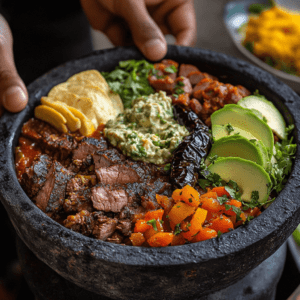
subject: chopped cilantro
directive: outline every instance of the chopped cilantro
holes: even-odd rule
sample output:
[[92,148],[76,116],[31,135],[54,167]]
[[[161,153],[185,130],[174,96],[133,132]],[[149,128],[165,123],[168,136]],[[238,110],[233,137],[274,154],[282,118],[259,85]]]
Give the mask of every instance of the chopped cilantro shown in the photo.
[[148,225],[152,225],[152,226],[155,231],[159,230],[157,228],[156,221],[157,220],[153,219],[148,221],[147,222]]
[[132,100],[141,96],[146,96],[152,94],[154,91],[150,85],[148,81],[148,75],[150,70],[154,70],[154,66],[145,60],[129,60],[125,61],[121,61],[117,67],[113,71],[109,72],[103,72],[101,73],[106,80],[112,91],[118,93],[123,101],[124,107],[130,109]]
[[225,127],[229,135],[230,135],[231,132],[234,131],[234,130],[231,124],[229,122],[226,126],[225,124]]
[[171,164],[169,163],[164,166],[164,171],[169,171],[171,168]]
[[183,230],[180,228],[180,223],[176,224],[174,232],[174,236],[175,235],[181,234],[179,233]]
[[210,163],[214,164],[215,161],[218,157],[218,155],[215,155],[210,157],[207,159],[211,162]]
[[167,67],[163,70],[166,72],[171,73],[176,73],[177,72],[177,68],[173,65],[171,65]]

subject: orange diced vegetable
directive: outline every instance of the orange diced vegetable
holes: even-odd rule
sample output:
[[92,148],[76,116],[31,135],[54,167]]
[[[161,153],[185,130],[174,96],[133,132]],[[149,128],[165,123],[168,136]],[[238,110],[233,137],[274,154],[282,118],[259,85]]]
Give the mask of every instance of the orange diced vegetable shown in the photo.
[[209,197],[210,198],[202,197],[201,196],[200,200],[202,204],[201,205],[202,208],[212,213],[221,213],[226,210],[224,205],[220,205],[220,202],[217,200],[213,198]]
[[148,244],[152,247],[164,247],[169,245],[172,241],[174,236],[172,233],[162,232],[158,232],[149,239],[147,240]]
[[145,220],[148,221],[154,219],[159,220],[157,219],[162,220],[162,217],[164,213],[164,210],[163,209],[159,209],[159,210],[152,211],[148,211],[145,215]]
[[156,199],[159,204],[164,208],[164,213],[167,214],[168,214],[171,209],[173,205],[174,204],[172,199],[166,196],[162,195],[160,195],[156,194]]
[[201,229],[202,231],[202,224],[203,224],[205,220],[207,215],[207,211],[206,210],[198,207],[192,218],[190,222],[189,231],[185,232],[183,232],[183,237],[188,240],[191,240],[195,234],[197,234]]
[[[218,196],[216,192],[215,192],[209,191],[211,192],[208,192],[204,194],[201,195],[201,198],[203,197],[206,198],[210,198],[217,199]],[[201,200],[200,198],[200,202]]]
[[147,224],[147,221],[143,219],[138,220],[135,224],[134,231],[136,234],[137,232],[144,233],[144,232],[152,227],[151,225]]
[[172,208],[168,215],[169,215],[169,219],[172,223],[176,225],[176,224],[180,223],[187,217],[193,214],[196,208],[197,207],[194,207],[182,202],[178,202],[180,203],[175,204]]
[[177,202],[181,201],[182,191],[181,189],[177,189],[173,191],[172,196],[173,200],[176,202]]
[[175,234],[171,243],[171,246],[181,245],[185,244],[186,240],[183,236],[182,233],[182,232],[180,233],[176,235]]
[[200,196],[198,192],[192,187],[188,185],[187,185],[182,188],[181,200],[185,202],[187,204],[194,207],[198,207],[200,203]]
[[243,220],[240,220],[235,223],[233,223],[235,228],[243,224],[246,220],[246,216],[244,212],[243,211],[240,215],[240,218]]
[[[242,207],[242,203],[241,202],[237,200],[232,199],[226,202],[226,204],[233,206],[234,206],[240,209]],[[228,209],[227,211],[225,207],[224,213],[231,216],[237,215],[236,214],[232,209],[233,208]]]
[[202,230],[198,232],[196,236],[193,238],[192,242],[198,242],[213,238],[217,237],[217,233],[214,229],[208,228],[203,228]]
[[217,232],[219,231],[223,233],[225,233],[229,231],[234,228],[231,219],[223,215],[221,216],[216,218],[211,221],[212,225],[208,227],[212,229],[213,229]]
[[141,219],[144,219],[145,215],[145,213],[137,213],[139,214],[135,214],[133,217],[132,221],[135,222],[136,222]]
[[230,195],[226,190],[224,186],[220,186],[222,187],[215,187],[210,191],[212,192],[216,192],[218,197],[221,197],[225,195],[229,197],[230,197]]
[[148,221],[148,225],[149,223],[151,224],[151,228],[147,229],[144,233],[144,235],[147,241],[151,236],[159,232],[164,232],[163,227],[160,221],[153,219]]
[[129,238],[131,241],[133,246],[141,246],[145,241],[146,240],[142,233],[138,232],[139,233],[132,233],[130,237]]

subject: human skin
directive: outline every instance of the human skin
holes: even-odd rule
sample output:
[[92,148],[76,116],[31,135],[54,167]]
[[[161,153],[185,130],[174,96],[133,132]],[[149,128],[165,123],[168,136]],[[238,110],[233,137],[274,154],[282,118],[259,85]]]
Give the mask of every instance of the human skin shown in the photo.
[[[115,46],[128,45],[136,45],[148,60],[155,61],[162,59],[165,55],[167,51],[167,46],[164,34],[172,34],[176,40],[176,44],[186,46],[193,46],[196,41],[196,20],[193,0],[87,0],[81,0],[82,8],[86,15],[90,23],[91,27],[104,33],[111,41]],[[11,112],[18,112],[26,107],[28,100],[28,94],[24,83],[18,74],[14,61],[13,54],[13,39],[11,31],[8,24],[0,13],[0,117],[4,108]]]

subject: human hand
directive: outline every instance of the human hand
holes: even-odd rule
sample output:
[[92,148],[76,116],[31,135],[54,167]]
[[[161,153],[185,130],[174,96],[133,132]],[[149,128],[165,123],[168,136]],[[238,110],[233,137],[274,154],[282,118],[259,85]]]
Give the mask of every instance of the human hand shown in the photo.
[[25,108],[28,101],[28,94],[25,85],[19,76],[16,69],[14,62],[12,46],[13,42],[12,35],[8,25],[2,15],[0,15],[0,117],[3,111],[3,107],[11,112],[18,112]]
[[96,30],[103,32],[111,41],[116,46],[135,44],[148,59],[153,61],[162,59],[165,55],[167,51],[167,45],[163,34],[172,34],[176,39],[176,44],[186,46],[193,46],[196,41],[196,21],[193,0],[92,0],[81,0],[82,7],[86,14],[91,26]]

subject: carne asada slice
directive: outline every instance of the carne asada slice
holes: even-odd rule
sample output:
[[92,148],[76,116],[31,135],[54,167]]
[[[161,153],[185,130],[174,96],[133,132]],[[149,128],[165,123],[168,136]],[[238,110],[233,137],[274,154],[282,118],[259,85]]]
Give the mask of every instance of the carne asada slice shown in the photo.
[[64,202],[63,207],[66,213],[71,213],[78,212],[82,210],[86,210],[92,213],[93,209],[93,205],[91,199],[91,187],[96,184],[96,175],[76,175],[76,177],[70,179],[66,186],[66,196]]
[[120,185],[116,185],[112,186],[108,185],[99,184],[91,189],[92,194],[91,199],[93,203],[93,207],[97,210],[107,212],[115,212],[115,213],[119,212],[129,203],[129,199],[128,195],[125,190],[124,186]]
[[84,137],[79,143],[77,148],[73,151],[72,161],[74,165],[76,165],[78,170],[82,167],[89,167],[92,163],[93,162],[92,157],[93,154],[100,150],[106,150],[107,148],[107,144],[106,140],[102,137],[99,139],[92,138],[88,137]]
[[96,239],[105,240],[113,235],[113,233],[114,233],[118,223],[118,219],[116,218],[110,218],[104,215],[103,213],[99,212],[94,212],[93,215],[94,221],[94,225],[93,229],[92,234]]
[[65,197],[65,192],[67,183],[74,175],[74,174],[61,165],[58,161],[54,161],[49,170],[49,172],[46,177],[46,182],[33,199],[37,206],[50,217],[54,217],[57,213],[61,211],[63,207],[62,205],[64,201]]
[[51,167],[52,162],[51,158],[48,155],[44,154],[39,156],[37,160],[33,161],[32,165],[26,169],[22,176],[21,181],[20,183],[26,193],[30,198],[34,197],[37,193],[44,185],[46,181],[47,174],[48,174]]

